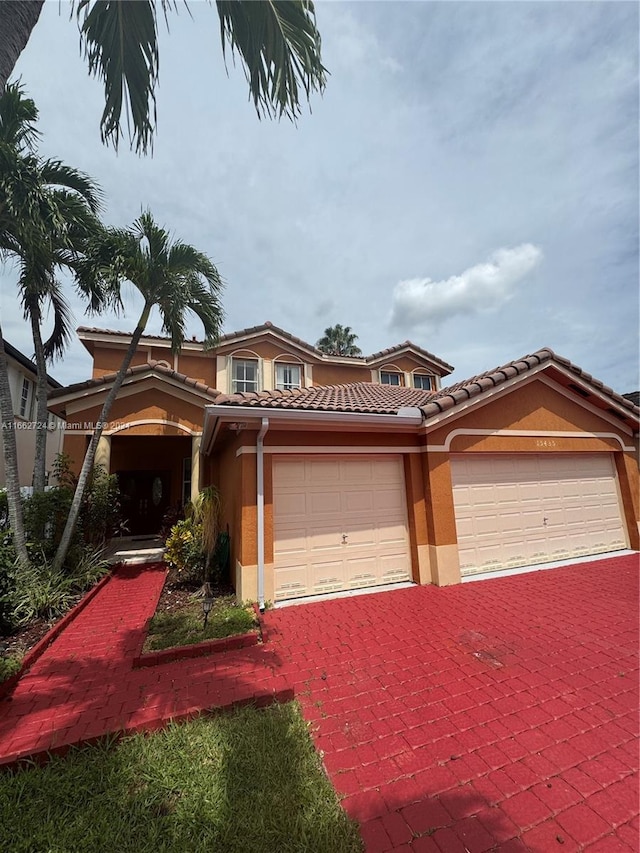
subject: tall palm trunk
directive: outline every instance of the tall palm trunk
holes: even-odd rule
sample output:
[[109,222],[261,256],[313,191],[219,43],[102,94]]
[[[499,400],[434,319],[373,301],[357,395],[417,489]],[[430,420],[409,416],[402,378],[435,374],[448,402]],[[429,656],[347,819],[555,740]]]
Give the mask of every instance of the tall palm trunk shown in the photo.
[[33,485],[34,493],[44,492],[46,479],[46,453],[48,410],[47,403],[48,389],[45,352],[40,327],[40,312],[38,306],[34,306],[29,312],[34,346],[35,358],[37,370],[37,399],[35,442],[35,453],[33,473]]
[[97,447],[103,431],[103,426],[107,421],[110,411],[123,383],[126,374],[137,348],[138,343],[146,327],[152,307],[152,303],[146,303],[110,392],[106,398],[101,411],[98,423],[95,428],[86,453],[67,520],[53,564],[54,569],[60,569],[64,563],[76,526],[82,502],[94,464]]
[[2,423],[2,439],[4,459],[8,509],[10,522],[14,544],[20,565],[24,568],[29,567],[29,558],[27,550],[23,519],[23,509],[20,491],[16,437],[14,427],[15,422],[8,375],[8,365],[2,335],[2,330],[0,327],[0,412]]
[[1,0],[0,5],[0,96],[4,91],[7,81],[12,72],[21,53],[25,47],[38,20],[45,0]]

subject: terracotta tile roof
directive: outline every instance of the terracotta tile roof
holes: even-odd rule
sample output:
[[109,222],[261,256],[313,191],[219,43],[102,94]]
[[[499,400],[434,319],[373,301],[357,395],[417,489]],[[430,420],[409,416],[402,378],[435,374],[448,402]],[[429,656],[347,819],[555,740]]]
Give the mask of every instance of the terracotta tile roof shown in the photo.
[[218,342],[222,344],[234,339],[262,332],[273,332],[301,346],[318,355],[322,355],[322,352],[312,345],[268,321],[264,322],[266,323],[221,335]]
[[[171,378],[190,388],[217,400],[220,396],[220,392],[195,379],[173,370],[156,361],[152,361],[147,363],[136,365],[128,369],[125,375],[125,379],[151,372],[166,378]],[[100,377],[73,384],[68,386],[59,388],[49,394],[49,399],[51,400],[59,397],[94,389],[111,384],[117,375],[116,371]]]
[[611,398],[613,402],[635,414],[640,414],[640,409],[627,399],[567,359],[555,353],[549,348],[544,348],[534,353],[445,388],[432,395],[427,404],[421,407],[426,419],[452,408],[459,403],[463,402],[505,382],[515,376],[523,374],[544,363],[553,361],[602,393]]
[[622,395],[624,398],[632,402],[635,406],[640,406],[640,391],[636,391],[632,392],[626,393]]
[[640,408],[568,360],[556,354],[550,349],[544,348],[532,354],[452,385],[437,392],[371,383],[358,383],[330,386],[320,386],[290,391],[268,391],[220,395],[216,402],[221,405],[325,411],[394,414],[404,407],[419,407],[427,420],[453,408],[457,405],[504,383],[513,377],[524,374],[546,362],[554,362],[610,398],[612,402],[625,409],[632,415],[640,416]]
[[247,406],[261,408],[281,408],[302,410],[394,414],[402,407],[419,407],[425,404],[433,392],[417,389],[362,382],[341,385],[319,386],[289,391],[244,392],[231,395],[222,395],[217,399],[216,403],[232,406]]
[[[232,340],[263,332],[272,332],[304,348],[319,358],[332,360],[336,358],[347,359],[360,364],[370,364],[387,356],[396,354],[408,348],[442,368],[444,376],[455,368],[433,354],[408,340],[368,356],[332,356],[324,352],[313,345],[277,326],[268,320],[262,324],[223,334],[218,340],[217,346],[225,344]],[[97,334],[109,336],[130,338],[133,333],[109,329],[80,326],[77,330],[78,334]],[[161,335],[142,334],[141,339],[166,340],[170,339]],[[184,342],[191,343],[203,344],[203,341],[193,338]]]
[[[131,338],[133,333],[125,331],[94,327],[79,326],[76,330],[79,335],[83,333],[88,334],[96,334],[109,336]],[[142,334],[140,339],[147,339],[160,340],[170,342],[170,338],[159,334]],[[194,338],[187,338],[184,343],[198,343],[203,344],[203,340],[198,340]]]
[[403,350],[410,349],[444,369],[444,375],[453,371],[454,367],[428,351],[418,346],[409,340],[407,340],[402,343],[375,353],[365,358],[366,362],[369,363],[379,360],[385,357],[394,355]]

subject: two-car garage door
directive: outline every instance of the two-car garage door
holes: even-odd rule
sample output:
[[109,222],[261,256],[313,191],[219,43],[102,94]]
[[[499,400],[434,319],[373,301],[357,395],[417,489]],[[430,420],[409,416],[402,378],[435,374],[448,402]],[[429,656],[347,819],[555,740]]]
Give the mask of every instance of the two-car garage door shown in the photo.
[[324,457],[318,456],[273,458],[274,600],[380,585],[411,579],[411,568],[403,467],[401,456]]
[[450,457],[461,572],[465,575],[623,549],[627,546],[613,461],[609,454],[469,454]]

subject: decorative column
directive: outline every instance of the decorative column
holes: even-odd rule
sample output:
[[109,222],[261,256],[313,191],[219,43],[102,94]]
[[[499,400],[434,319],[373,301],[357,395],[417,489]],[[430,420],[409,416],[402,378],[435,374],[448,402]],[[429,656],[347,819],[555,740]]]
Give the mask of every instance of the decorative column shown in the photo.
[[193,502],[200,492],[200,452],[202,433],[192,435],[191,473],[191,499]]
[[97,446],[94,465],[101,465],[108,475],[110,472],[111,440],[111,436],[103,434],[100,438]]

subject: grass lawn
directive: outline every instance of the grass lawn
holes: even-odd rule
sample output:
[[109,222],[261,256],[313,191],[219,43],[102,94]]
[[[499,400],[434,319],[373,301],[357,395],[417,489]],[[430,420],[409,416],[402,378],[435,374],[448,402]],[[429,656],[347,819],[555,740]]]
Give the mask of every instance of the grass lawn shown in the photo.
[[79,851],[122,853],[219,851],[225,853],[350,853],[362,850],[357,827],[340,808],[335,792],[323,772],[296,702],[260,710],[247,708],[170,727],[156,734],[129,736],[116,745],[105,744],[75,750],[41,768],[0,772],[0,849],[16,853],[75,853]]
[[210,639],[227,637],[236,634],[242,634],[258,628],[253,610],[237,604],[233,595],[216,598],[208,618],[207,626],[203,630],[203,615],[201,599],[191,599],[179,609],[169,613],[165,612],[157,613],[152,619],[143,651],[153,651],[178,646],[190,645]]

